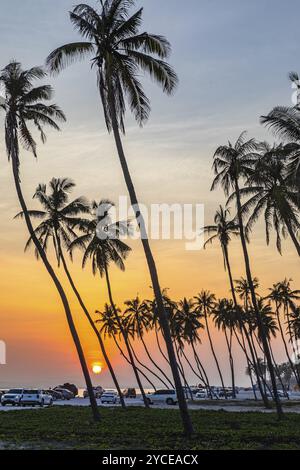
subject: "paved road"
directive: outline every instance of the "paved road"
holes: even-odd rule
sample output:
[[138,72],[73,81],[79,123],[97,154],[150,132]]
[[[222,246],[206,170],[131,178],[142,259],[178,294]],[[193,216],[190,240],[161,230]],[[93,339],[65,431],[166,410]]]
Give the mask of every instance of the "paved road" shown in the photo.
[[[247,400],[254,398],[250,395],[245,393],[240,393],[238,397],[233,403],[229,403],[225,400],[217,400],[213,403],[201,403],[202,400],[198,400],[192,403],[189,403],[189,408],[196,410],[219,410],[223,409],[227,411],[238,412],[256,411],[271,412],[275,410],[266,410],[263,406],[251,405],[247,405],[246,399]],[[89,406],[89,400],[82,398],[75,398],[68,401],[55,401],[53,406]],[[25,408],[19,407],[5,406],[7,407],[0,407],[0,412],[2,411],[6,412],[20,410],[36,409],[36,410],[40,409],[38,406],[34,407],[30,406]],[[143,406],[142,398],[138,397],[135,399],[126,399],[125,401],[127,406]],[[175,409],[179,406],[170,406],[163,403],[159,403],[151,406],[154,408],[165,409]],[[300,406],[296,405],[285,409],[288,412],[300,413]],[[300,394],[299,393],[291,395],[291,400],[300,400]],[[106,404],[102,405],[100,400],[97,400],[99,405],[106,407],[115,407],[121,405],[108,405]]]

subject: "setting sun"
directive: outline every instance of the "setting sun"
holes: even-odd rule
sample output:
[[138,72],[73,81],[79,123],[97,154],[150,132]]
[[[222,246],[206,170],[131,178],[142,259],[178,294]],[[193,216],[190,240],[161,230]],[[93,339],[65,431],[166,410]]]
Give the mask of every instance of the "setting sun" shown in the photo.
[[99,374],[102,372],[102,368],[101,365],[97,364],[94,364],[92,367],[92,369],[93,373],[98,375]]

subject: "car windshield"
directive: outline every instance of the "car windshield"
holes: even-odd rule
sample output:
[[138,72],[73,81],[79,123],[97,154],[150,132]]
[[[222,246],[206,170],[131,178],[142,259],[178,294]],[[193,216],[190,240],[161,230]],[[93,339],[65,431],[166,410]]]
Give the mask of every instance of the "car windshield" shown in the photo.
[[39,393],[39,390],[24,390],[23,394],[27,394],[30,395],[35,394],[35,395]]
[[20,394],[24,391],[21,389],[12,389],[7,393],[14,394]]

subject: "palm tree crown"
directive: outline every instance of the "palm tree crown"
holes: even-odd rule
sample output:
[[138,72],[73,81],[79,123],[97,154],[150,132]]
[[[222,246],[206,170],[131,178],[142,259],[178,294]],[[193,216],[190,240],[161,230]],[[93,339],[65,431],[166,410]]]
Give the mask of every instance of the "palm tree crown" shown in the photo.
[[103,106],[107,128],[110,132],[112,125],[111,107],[110,102],[112,96],[120,129],[124,132],[124,116],[126,108],[126,99],[137,121],[141,125],[148,119],[150,108],[150,102],[145,94],[139,78],[141,72],[147,73],[162,87],[163,91],[169,94],[173,91],[177,83],[177,76],[171,67],[163,60],[169,56],[170,50],[170,43],[162,36],[139,31],[142,20],[143,7],[130,16],[130,7],[134,5],[135,0],[106,0],[101,2],[99,10],[85,4],[78,4],[70,14],[70,19],[74,27],[86,41],[67,44],[60,47],[53,51],[47,59],[47,64],[52,72],[58,72],[74,61],[86,57],[91,57],[92,67],[96,67],[98,86]]
[[49,126],[59,131],[59,127],[56,121],[66,121],[65,115],[56,104],[46,105],[43,101],[50,101],[53,95],[53,91],[50,85],[33,86],[33,81],[45,78],[46,72],[40,67],[34,67],[28,70],[23,70],[20,63],[12,61],[0,72],[0,82],[4,88],[5,97],[4,102],[0,106],[6,112],[5,123],[5,135],[8,158],[15,158],[17,166],[19,167],[19,141],[26,150],[31,151],[36,158],[37,156],[37,145],[28,127],[29,122],[33,124],[39,132],[43,143],[47,140],[44,130],[44,126]]

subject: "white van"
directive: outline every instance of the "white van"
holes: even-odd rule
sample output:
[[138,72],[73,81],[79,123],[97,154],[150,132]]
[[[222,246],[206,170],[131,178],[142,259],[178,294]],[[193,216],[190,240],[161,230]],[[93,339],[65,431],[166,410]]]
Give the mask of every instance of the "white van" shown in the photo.
[[176,391],[174,390],[164,389],[166,390],[158,390],[153,393],[146,396],[149,404],[152,404],[162,402],[167,404],[168,405],[173,405],[177,404],[178,401]]

